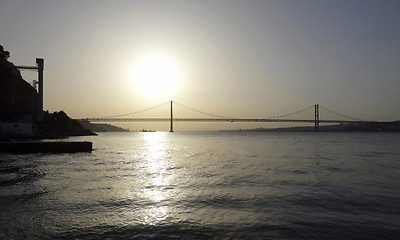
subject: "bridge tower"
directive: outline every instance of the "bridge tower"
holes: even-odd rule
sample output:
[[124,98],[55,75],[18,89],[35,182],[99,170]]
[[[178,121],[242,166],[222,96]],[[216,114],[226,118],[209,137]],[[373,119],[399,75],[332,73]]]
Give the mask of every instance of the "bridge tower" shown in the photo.
[[315,132],[319,132],[319,106],[317,103],[315,106],[315,126],[314,130]]
[[170,132],[173,132],[173,101],[170,101]]

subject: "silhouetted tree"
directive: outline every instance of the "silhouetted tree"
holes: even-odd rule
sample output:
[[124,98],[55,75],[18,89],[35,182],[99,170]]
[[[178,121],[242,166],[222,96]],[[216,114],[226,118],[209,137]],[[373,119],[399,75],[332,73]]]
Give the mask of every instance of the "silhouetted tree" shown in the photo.
[[4,51],[4,49],[2,45],[0,45],[0,58],[4,59],[5,60],[9,58],[10,56],[10,52],[8,51]]

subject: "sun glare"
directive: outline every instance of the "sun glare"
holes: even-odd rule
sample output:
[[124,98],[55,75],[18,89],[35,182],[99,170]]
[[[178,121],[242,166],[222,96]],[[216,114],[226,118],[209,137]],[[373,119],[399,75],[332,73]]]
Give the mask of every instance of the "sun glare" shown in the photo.
[[160,96],[166,96],[173,93],[176,90],[177,84],[180,78],[180,74],[177,66],[175,62],[171,59],[165,56],[159,55],[151,55],[141,58],[134,64],[133,75],[134,89],[142,95],[151,97]]

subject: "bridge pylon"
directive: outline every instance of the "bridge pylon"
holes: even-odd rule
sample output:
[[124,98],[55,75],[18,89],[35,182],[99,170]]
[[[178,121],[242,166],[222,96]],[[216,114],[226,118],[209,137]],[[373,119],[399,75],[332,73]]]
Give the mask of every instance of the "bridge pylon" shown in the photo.
[[170,132],[173,132],[173,101],[170,101]]
[[314,131],[317,132],[319,132],[319,122],[320,124],[319,115],[319,106],[317,103],[315,106],[315,122],[314,120],[315,124]]

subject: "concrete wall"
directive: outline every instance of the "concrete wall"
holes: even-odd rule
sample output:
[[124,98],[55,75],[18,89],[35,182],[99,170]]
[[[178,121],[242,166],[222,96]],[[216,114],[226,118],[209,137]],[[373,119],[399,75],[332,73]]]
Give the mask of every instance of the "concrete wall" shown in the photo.
[[0,122],[0,136],[7,136],[11,137],[22,136],[32,136],[32,123],[9,122]]

